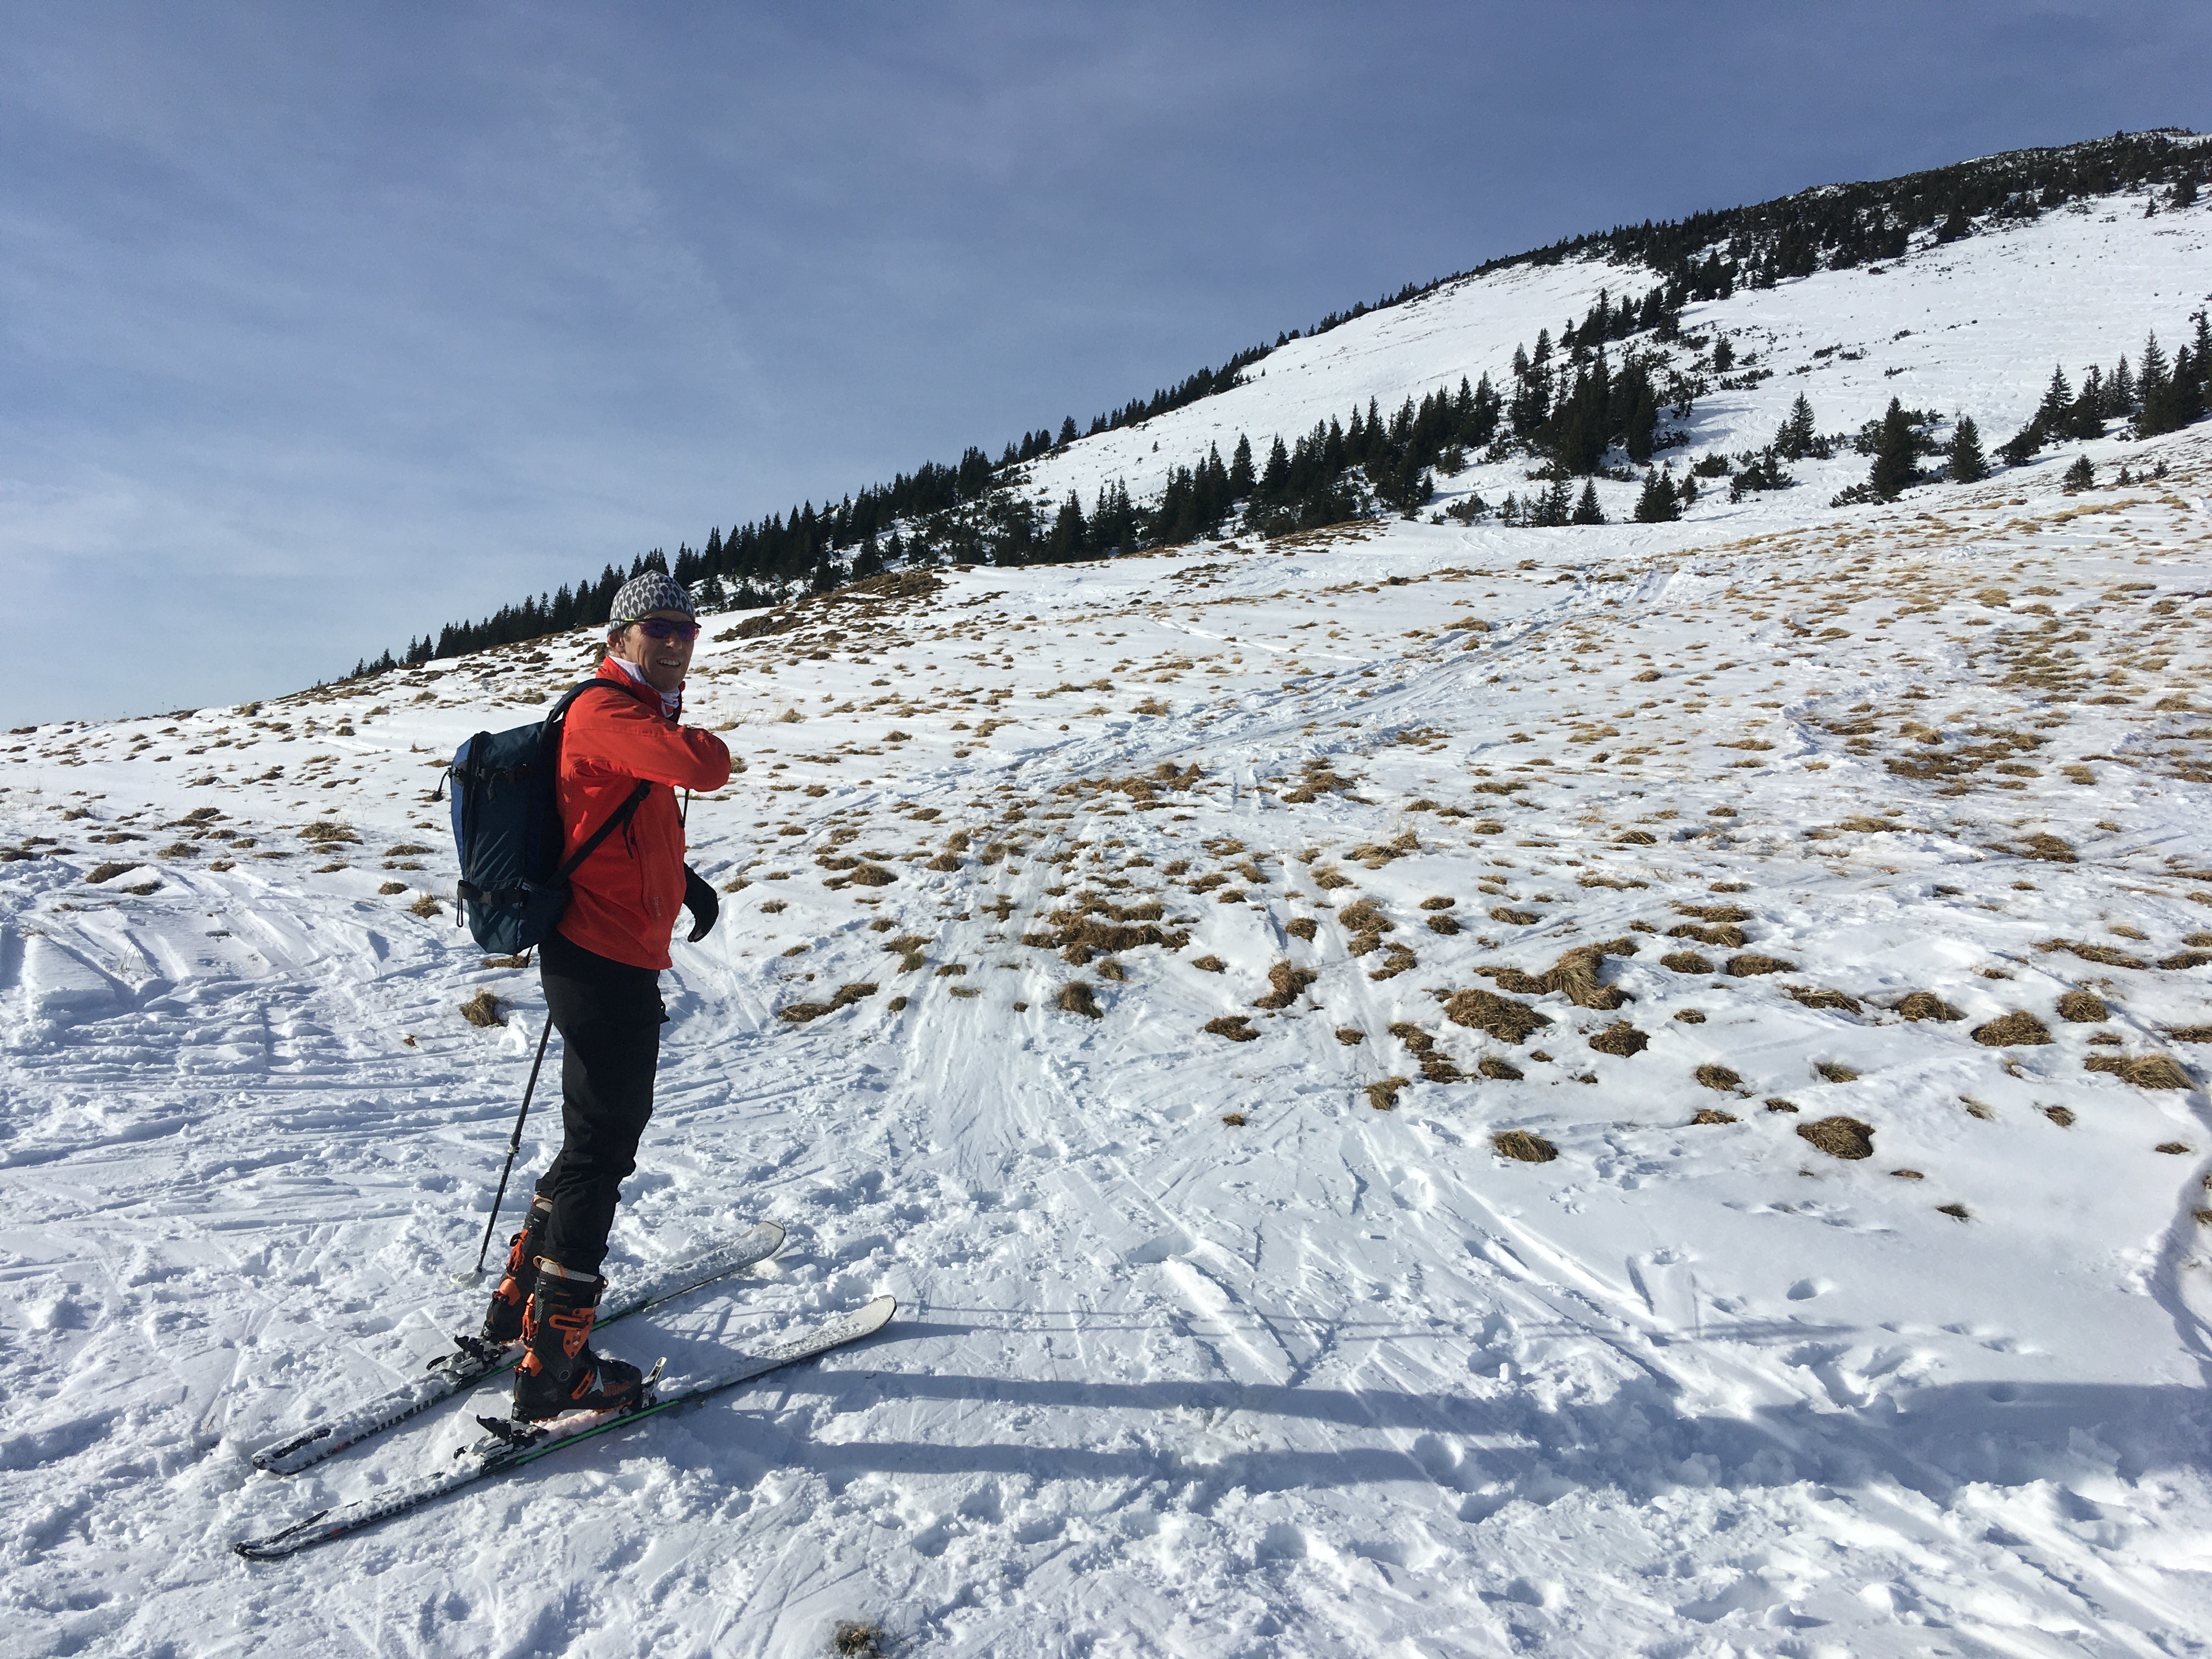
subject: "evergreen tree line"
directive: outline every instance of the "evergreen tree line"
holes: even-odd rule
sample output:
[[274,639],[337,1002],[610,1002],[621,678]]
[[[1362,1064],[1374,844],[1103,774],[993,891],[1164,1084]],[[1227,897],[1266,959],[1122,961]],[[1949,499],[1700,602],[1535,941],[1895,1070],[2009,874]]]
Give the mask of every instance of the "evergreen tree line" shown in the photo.
[[2203,417],[2212,404],[2212,327],[2204,311],[2193,314],[2194,335],[2168,360],[2154,331],[2148,337],[2137,368],[2124,355],[2109,372],[2092,364],[2084,371],[2078,392],[2070,386],[2062,368],[2055,366],[2041,404],[2027,425],[1997,451],[2009,465],[2021,465],[2051,442],[2100,437],[2107,422],[2132,417],[2136,435],[2143,438],[2176,430]]

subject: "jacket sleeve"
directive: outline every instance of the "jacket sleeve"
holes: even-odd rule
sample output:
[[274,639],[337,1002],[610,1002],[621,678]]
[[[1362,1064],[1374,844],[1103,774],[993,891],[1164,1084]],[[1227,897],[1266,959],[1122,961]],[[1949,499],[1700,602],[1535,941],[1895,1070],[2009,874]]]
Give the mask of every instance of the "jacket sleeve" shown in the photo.
[[601,696],[587,707],[580,704],[569,714],[562,739],[562,766],[580,776],[629,777],[703,793],[719,789],[728,781],[732,769],[728,749],[715,734],[700,728],[673,726],[630,696]]

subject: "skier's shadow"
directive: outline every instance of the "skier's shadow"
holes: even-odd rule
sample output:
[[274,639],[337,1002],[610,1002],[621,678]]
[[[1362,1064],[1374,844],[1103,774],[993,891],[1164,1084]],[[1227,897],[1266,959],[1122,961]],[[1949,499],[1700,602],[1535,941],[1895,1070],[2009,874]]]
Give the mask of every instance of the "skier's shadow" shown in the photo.
[[901,1406],[966,1407],[927,1413],[952,1432],[946,1438],[820,1442],[806,1431],[807,1412],[782,1419],[783,1400],[742,1399],[744,1428],[732,1431],[694,1421],[702,1439],[748,1463],[811,1468],[836,1483],[872,1474],[1164,1482],[1213,1492],[1416,1483],[1458,1492],[1462,1519],[1479,1519],[1520,1497],[1543,1503],[1577,1488],[1613,1488],[1641,1503],[1678,1486],[1746,1487],[1892,1480],[1940,1503],[1968,1482],[2005,1486],[2077,1480],[2089,1461],[2134,1478],[2155,1468],[2212,1472],[2212,1395],[2183,1386],[1969,1382],[1906,1390],[1864,1409],[1760,1408],[1742,1416],[1694,1416],[1655,1377],[1629,1379],[1607,1401],[1544,1406],[1516,1389],[1494,1396],[1245,1383],[1223,1379],[1092,1382],[1021,1376],[891,1372],[853,1367],[793,1375],[790,1398],[836,1413],[896,1413]]

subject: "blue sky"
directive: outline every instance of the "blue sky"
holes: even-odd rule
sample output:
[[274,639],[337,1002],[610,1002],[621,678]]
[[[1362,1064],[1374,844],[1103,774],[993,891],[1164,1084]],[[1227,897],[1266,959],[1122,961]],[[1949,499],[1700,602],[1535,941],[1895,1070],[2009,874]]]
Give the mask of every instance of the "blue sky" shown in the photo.
[[0,607],[17,648],[0,701],[8,722],[160,711],[295,690],[438,624],[732,523],[1111,406],[1352,301],[1571,234],[2014,149],[2166,124],[2212,128],[2212,8],[2203,4],[1855,3],[650,5],[19,3],[6,6],[0,108]]

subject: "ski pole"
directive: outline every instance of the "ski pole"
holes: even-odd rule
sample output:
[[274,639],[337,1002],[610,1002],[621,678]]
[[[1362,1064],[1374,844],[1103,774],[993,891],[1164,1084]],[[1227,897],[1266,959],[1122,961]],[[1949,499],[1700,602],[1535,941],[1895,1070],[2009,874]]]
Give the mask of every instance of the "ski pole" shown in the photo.
[[511,1139],[494,1204],[480,1247],[479,1258],[473,1270],[455,1275],[456,1283],[468,1283],[481,1279],[514,1162],[518,1156],[522,1132],[551,1030],[550,1010]]

